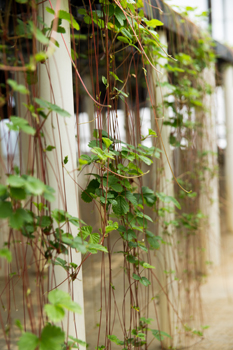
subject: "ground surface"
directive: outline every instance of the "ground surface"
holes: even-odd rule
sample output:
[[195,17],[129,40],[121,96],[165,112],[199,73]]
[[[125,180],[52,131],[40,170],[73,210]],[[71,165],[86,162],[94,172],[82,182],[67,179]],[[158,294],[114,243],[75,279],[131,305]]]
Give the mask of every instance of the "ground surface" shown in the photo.
[[191,348],[193,350],[233,350],[233,234],[225,233],[222,237],[222,247],[221,266],[214,271],[209,277],[208,282],[201,287],[201,292],[203,300],[203,311],[205,324],[210,326],[206,332],[203,340]]

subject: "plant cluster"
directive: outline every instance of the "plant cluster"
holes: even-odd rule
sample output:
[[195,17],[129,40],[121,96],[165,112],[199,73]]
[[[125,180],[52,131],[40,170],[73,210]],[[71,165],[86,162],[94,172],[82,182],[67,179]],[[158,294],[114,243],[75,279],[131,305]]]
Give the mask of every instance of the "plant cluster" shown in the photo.
[[[5,10],[4,18],[0,17],[2,38],[2,60],[1,69],[8,70],[18,68],[25,71],[26,79],[26,86],[17,83],[13,78],[13,73],[1,86],[0,108],[7,104],[10,112],[10,121],[7,125],[9,130],[32,136],[40,145],[45,153],[55,151],[56,145],[46,144],[43,128],[53,112],[62,117],[70,117],[69,113],[55,104],[37,97],[33,87],[37,82],[37,66],[46,62],[54,52],[53,42],[59,48],[58,42],[51,37],[52,30],[64,35],[63,21],[68,21],[71,27],[73,43],[71,54],[74,70],[78,76],[77,62],[85,59],[97,49],[95,42],[98,32],[100,37],[98,48],[104,58],[102,66],[106,63],[107,70],[100,80],[97,75],[94,82],[104,85],[105,98],[96,88],[96,96],[92,98],[98,111],[103,112],[103,106],[109,111],[117,108],[118,100],[122,99],[128,111],[130,103],[129,83],[131,78],[148,84],[147,73],[148,68],[157,70],[156,66],[158,58],[167,57],[166,63],[161,68],[165,69],[170,78],[169,83],[158,83],[162,88],[166,87],[168,92],[165,98],[165,106],[172,111],[172,116],[163,123],[171,127],[170,144],[183,150],[189,150],[192,146],[193,134],[202,128],[201,120],[193,117],[193,111],[206,114],[206,108],[203,102],[205,94],[212,94],[212,87],[202,79],[203,70],[215,62],[211,41],[205,37],[194,40],[191,50],[188,54],[185,47],[174,55],[175,60],[165,52],[155,28],[164,25],[160,20],[146,18],[141,0],[116,1],[101,0],[96,7],[83,6],[77,10],[78,20],[69,12],[61,10],[57,13],[51,8],[46,7],[46,11],[54,16],[54,20],[48,26],[38,14],[34,1],[27,6],[28,0],[16,0],[16,11]],[[10,232],[19,231],[31,247],[35,248],[39,237],[46,265],[58,265],[68,273],[68,278],[73,281],[78,277],[80,266],[65,260],[69,250],[82,253],[82,263],[92,254],[102,252],[110,255],[105,243],[112,231],[117,231],[122,240],[124,263],[128,284],[133,287],[136,295],[134,305],[129,306],[135,310],[136,325],[128,330],[124,340],[119,340],[116,335],[108,334],[108,340],[126,349],[148,347],[147,336],[148,330],[159,341],[171,336],[162,330],[149,328],[152,319],[144,317],[137,299],[139,288],[151,285],[151,271],[156,268],[148,260],[149,250],[157,251],[166,240],[148,227],[155,222],[148,213],[148,208],[155,211],[157,220],[163,221],[163,233],[167,234],[170,228],[177,228],[188,236],[193,236],[198,230],[204,215],[197,210],[179,213],[174,220],[168,221],[165,213],[174,212],[174,206],[180,210],[180,201],[186,207],[187,200],[197,203],[199,193],[198,189],[203,178],[203,173],[208,169],[208,150],[201,150],[198,160],[202,159],[201,166],[195,164],[193,174],[183,182],[178,178],[179,184],[192,187],[197,176],[199,180],[194,192],[186,194],[182,192],[178,193],[179,202],[172,196],[143,185],[141,180],[146,173],[142,171],[143,166],[151,167],[154,161],[159,161],[162,150],[155,146],[147,147],[142,142],[148,138],[156,139],[157,133],[150,128],[148,134],[135,142],[125,143],[113,137],[100,126],[93,133],[94,139],[89,143],[90,153],[81,156],[79,160],[79,169],[90,165],[94,170],[88,173],[89,181],[81,196],[82,200],[87,203],[95,202],[101,209],[101,226],[96,233],[91,225],[61,209],[50,210],[50,204],[56,194],[52,188],[34,176],[22,174],[16,166],[11,174],[7,174],[7,184],[0,184],[0,218],[7,220]],[[54,324],[63,320],[66,311],[81,313],[79,305],[71,300],[70,296],[57,288],[48,294],[49,303],[44,306],[46,322],[39,335],[28,332],[23,333],[18,343],[19,350],[55,350],[76,348],[87,345],[83,342],[70,336],[67,341],[64,331]],[[21,116],[16,116],[10,101],[16,93],[28,96],[28,103],[24,104],[30,116],[30,122]],[[84,52],[77,52],[77,41],[89,36],[83,32],[91,27],[95,29],[91,33],[91,43]],[[0,256],[12,261],[11,248],[12,234],[0,252]],[[117,64],[131,55],[126,76],[117,72]],[[14,36],[3,33],[12,15]],[[28,54],[26,58],[20,52],[26,41],[28,45]],[[78,234],[73,235],[69,232],[68,225],[75,225]],[[22,16],[18,14],[19,5],[24,10]],[[157,106],[157,116],[160,116],[161,106]],[[141,73],[135,75],[137,63]],[[65,157],[63,163],[64,169],[69,159]],[[18,327],[22,330],[22,325],[17,320]],[[98,349],[104,349],[106,345],[98,346]],[[109,284],[115,289],[110,277]],[[168,275],[174,271],[163,271]],[[130,67],[133,61],[134,70]],[[16,42],[12,48],[12,40]],[[186,331],[192,329],[186,326]]]

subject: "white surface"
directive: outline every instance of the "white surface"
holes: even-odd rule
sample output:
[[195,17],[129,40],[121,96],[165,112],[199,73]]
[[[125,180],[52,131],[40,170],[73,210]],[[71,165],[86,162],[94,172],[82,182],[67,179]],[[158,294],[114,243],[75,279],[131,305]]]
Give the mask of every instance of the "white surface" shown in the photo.
[[226,134],[227,144],[225,158],[225,167],[226,189],[226,196],[227,204],[226,202],[227,216],[227,226],[228,230],[233,232],[233,185],[232,179],[233,169],[233,69],[231,66],[227,66],[224,72],[224,85],[225,99],[226,121]]
[[[47,145],[55,145],[56,149],[51,152],[46,152],[46,174],[48,174],[48,182],[56,191],[56,198],[55,202],[51,203],[51,209],[59,208],[66,211],[73,216],[77,217],[79,215],[78,200],[78,187],[72,178],[76,179],[76,170],[77,166],[76,153],[75,128],[75,121],[73,117],[65,118],[53,113],[47,120],[43,129]],[[72,65],[60,33],[55,33],[56,39],[59,43],[60,47],[56,49],[55,54],[42,65],[39,72],[40,94],[41,98],[56,104],[67,111],[73,116],[74,112],[73,90],[72,77]],[[64,329],[68,334],[85,341],[84,305],[83,300],[82,268],[79,270],[78,277],[72,282],[64,269],[56,265],[54,269],[55,273],[51,277],[51,288],[58,286],[58,288],[71,294],[73,299],[80,305],[83,311],[82,315],[70,314],[66,317],[63,323]],[[71,261],[79,266],[81,259],[81,254],[72,250],[64,259]],[[41,14],[44,18],[44,22],[50,25],[53,15],[49,14],[44,8],[48,5],[41,3],[40,8]],[[62,21],[66,31],[64,38],[69,51],[71,50],[70,41],[70,29],[68,21]],[[71,231],[73,235],[77,235],[77,227],[64,227],[65,232]],[[61,9],[68,11],[68,0],[61,0]],[[63,159],[68,155],[68,163],[63,168]],[[56,0],[51,0],[54,10],[59,2]],[[64,256],[60,255],[61,259]]]

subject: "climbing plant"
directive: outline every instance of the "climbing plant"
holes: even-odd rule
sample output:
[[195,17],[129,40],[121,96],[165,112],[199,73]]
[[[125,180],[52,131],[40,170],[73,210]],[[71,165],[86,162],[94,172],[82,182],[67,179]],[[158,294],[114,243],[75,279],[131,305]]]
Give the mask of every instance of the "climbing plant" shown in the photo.
[[[137,348],[148,348],[153,340],[171,339],[173,335],[160,328],[157,312],[157,305],[164,294],[170,306],[175,308],[155,272],[157,267],[152,261],[164,247],[176,249],[169,240],[176,228],[185,232],[185,239],[198,231],[204,215],[198,210],[197,199],[200,193],[200,184],[208,167],[208,150],[200,149],[189,175],[183,179],[177,178],[178,185],[176,198],[160,188],[159,182],[164,175],[164,165],[162,160],[168,156],[161,140],[161,131],[157,120],[164,117],[164,107],[173,114],[164,120],[163,125],[171,127],[170,145],[185,151],[192,149],[193,134],[202,130],[201,120],[192,117],[194,109],[200,113],[205,113],[204,96],[212,93],[212,88],[203,78],[203,71],[215,62],[211,39],[197,35],[189,48],[182,44],[170,52],[159,42],[159,30],[164,25],[160,19],[149,17],[141,0],[115,1],[102,0],[98,2],[77,4],[71,0],[66,11],[53,7],[51,2],[16,0],[5,4],[1,11],[1,68],[0,105],[1,119],[8,117],[7,133],[18,132],[21,137],[31,137],[33,146],[39,154],[33,165],[31,173],[23,174],[21,167],[8,158],[0,187],[0,217],[8,228],[8,237],[0,251],[0,256],[6,259],[9,264],[6,268],[6,286],[12,284],[17,273],[12,269],[15,250],[17,258],[18,277],[28,281],[26,258],[20,259],[20,245],[31,247],[37,272],[36,285],[42,288],[37,291],[40,302],[40,326],[35,329],[30,311],[33,305],[30,288],[23,288],[23,296],[30,320],[31,332],[27,332],[26,315],[23,324],[17,318],[15,324],[22,333],[17,341],[19,350],[53,350],[79,348],[86,345],[84,341],[65,334],[62,327],[55,325],[63,320],[67,311],[79,313],[83,310],[70,296],[58,288],[49,291],[44,281],[46,268],[55,266],[67,272],[67,279],[74,281],[79,278],[80,269],[94,253],[109,258],[108,300],[105,304],[106,326],[103,346],[100,337],[104,307],[100,307],[100,321],[98,329],[97,349],[110,349],[113,342],[124,349]],[[93,223],[70,214],[66,208],[51,209],[51,203],[57,194],[46,182],[46,170],[47,154],[56,154],[57,147],[47,140],[45,126],[54,112],[58,119],[71,117],[68,112],[59,106],[38,96],[39,72],[41,65],[45,65],[52,59],[55,50],[62,50],[52,34],[64,35],[64,21],[70,23],[72,48],[69,54],[73,69],[76,115],[83,109],[82,97],[88,93],[97,116],[87,124],[95,123],[93,138],[88,144],[89,153],[80,155],[80,124],[77,116],[77,139],[79,159],[75,172],[79,171],[79,176],[87,170],[87,184],[81,191],[81,200],[89,207],[94,205],[99,215],[99,227],[95,229]],[[130,317],[128,324],[122,321],[122,337],[114,332],[116,310],[111,324],[111,295],[115,298],[116,287],[111,274],[111,261],[113,254],[110,238],[117,234],[121,241],[122,250],[115,252],[123,258],[124,284],[123,304],[130,293],[130,302],[127,306]],[[146,135],[142,135],[142,122],[139,117],[141,106],[149,108],[157,127],[149,127]],[[127,142],[121,140],[117,112],[121,102],[124,107]],[[162,106],[156,104],[150,88],[152,83],[158,88],[167,90]],[[8,307],[8,324],[3,328],[6,345],[10,346],[13,325]],[[81,77],[86,74],[87,62],[92,80],[92,93],[88,91]],[[83,254],[80,265],[70,262],[68,258],[70,252]],[[181,322],[179,330],[202,336],[202,332],[198,332]],[[178,271],[163,270],[165,277],[176,274],[171,283],[181,280]],[[168,82],[159,82],[160,70],[165,70],[170,78]],[[146,177],[156,172],[156,177],[148,187],[144,182]],[[45,11],[55,17],[47,24],[41,15]],[[197,206],[194,211],[179,211],[192,202]],[[70,159],[63,154],[62,169],[70,174],[66,167]],[[19,83],[16,78],[16,72],[24,72],[24,84]],[[155,316],[152,320],[149,316],[149,307],[153,304]],[[20,112],[20,105],[27,110],[27,120]],[[16,96],[26,97],[27,103],[22,104]],[[156,83],[151,81],[152,71],[157,73]],[[71,226],[75,227],[75,235],[71,233]],[[150,147],[144,143],[149,140]],[[186,194],[180,187],[187,189]],[[190,268],[185,272],[190,275]],[[140,299],[145,295],[145,302]]]

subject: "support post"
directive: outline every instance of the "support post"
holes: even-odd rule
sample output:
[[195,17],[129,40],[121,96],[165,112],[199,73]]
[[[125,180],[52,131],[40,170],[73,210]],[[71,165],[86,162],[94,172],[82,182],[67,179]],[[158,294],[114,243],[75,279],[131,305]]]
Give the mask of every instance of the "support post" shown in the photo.
[[[165,271],[175,271],[175,249],[174,247],[175,239],[174,235],[165,233],[161,224],[159,224],[158,231],[156,234],[160,235],[167,244],[162,244],[157,254],[158,258],[158,276],[160,284],[159,305],[160,326],[160,330],[172,336],[172,339],[165,337],[162,341],[162,347],[165,349],[169,349],[177,346],[178,342],[177,331],[178,320],[177,316],[179,307],[178,302],[178,293],[177,282],[175,279],[174,273],[165,274]],[[159,185],[159,191],[163,192],[167,195],[173,196],[174,192],[172,178],[172,174],[167,159],[165,155],[165,151],[171,164],[172,164],[172,155],[169,142],[169,137],[170,131],[168,126],[162,126],[161,120],[158,121],[165,150],[163,149],[161,140],[161,148],[163,152],[161,163],[162,165],[163,171]],[[163,97],[166,93],[165,88],[160,86],[156,86],[158,82],[166,82],[168,78],[165,70],[159,66],[158,69],[162,74],[156,72],[152,68],[152,78],[153,92],[156,97],[156,102],[155,104],[157,107],[163,105]],[[163,47],[167,47],[167,39],[166,30],[159,33],[160,41]],[[168,213],[164,220],[171,221],[174,217],[174,213]],[[159,58],[158,63],[162,65],[166,62],[166,58]],[[154,112],[153,114],[152,124],[157,130],[155,119]],[[158,114],[161,118],[162,113]],[[155,172],[159,172],[157,168]],[[155,178],[153,182],[157,182]],[[156,117],[158,116],[156,111]]]
[[[3,134],[4,130],[3,125],[3,121],[0,120],[0,184],[5,185],[6,185],[6,160],[4,156],[3,149],[2,144],[3,146]],[[2,249],[4,244],[8,239],[8,229],[7,220],[1,221],[0,236],[0,249]],[[6,262],[5,258],[0,258],[0,277],[4,277],[5,273],[5,266]]]
[[211,68],[205,69],[203,73],[205,81],[208,81],[213,90],[212,95],[205,95],[203,103],[208,110],[200,115],[200,124],[202,125],[200,139],[200,145],[197,146],[201,148],[202,157],[205,162],[207,170],[204,173],[204,181],[201,189],[199,205],[202,213],[204,213],[206,223],[201,231],[202,248],[205,249],[203,256],[204,260],[201,264],[200,268],[202,273],[208,272],[210,266],[219,266],[220,262],[220,230],[219,207],[218,184],[217,150],[216,123],[215,119],[214,102],[215,94],[214,96],[215,82],[215,69],[213,65]]
[[225,101],[226,136],[227,144],[225,156],[225,164],[226,198],[227,203],[226,208],[226,215],[227,229],[231,232],[233,232],[233,183],[232,179],[233,169],[233,66],[227,65],[224,70],[223,78]]
[[[51,145],[56,147],[53,151],[46,153],[46,170],[48,182],[56,191],[56,199],[51,209],[62,209],[74,216],[79,216],[78,195],[78,186],[74,181],[76,172],[74,171],[77,167],[75,139],[74,103],[73,98],[72,65],[67,50],[71,51],[70,27],[68,21],[63,21],[62,25],[66,31],[63,37],[57,33],[52,33],[55,37],[59,44],[59,48],[55,48],[55,53],[40,66],[38,79],[39,83],[39,97],[57,105],[70,113],[71,118],[64,118],[54,113],[50,114],[43,127],[45,146]],[[68,276],[66,271],[59,266],[55,266],[52,274],[51,288],[57,287],[64,291],[69,292],[72,297],[82,308],[82,315],[74,315],[69,313],[65,318],[63,323],[64,329],[68,334],[85,341],[85,330],[84,311],[83,292],[82,271],[81,267],[77,277],[73,282]],[[46,4],[42,2],[39,6],[39,12],[45,22],[49,27],[54,16],[46,11]],[[68,0],[60,0],[60,8],[57,8],[58,0],[50,0],[55,11],[62,10],[69,12]],[[69,252],[68,259],[65,255],[65,259],[78,265],[79,266],[81,262],[81,254],[76,252]],[[69,227],[73,235],[77,235],[77,229],[74,227]],[[68,163],[64,165],[64,158],[68,155]],[[69,229],[66,226],[64,230]]]

